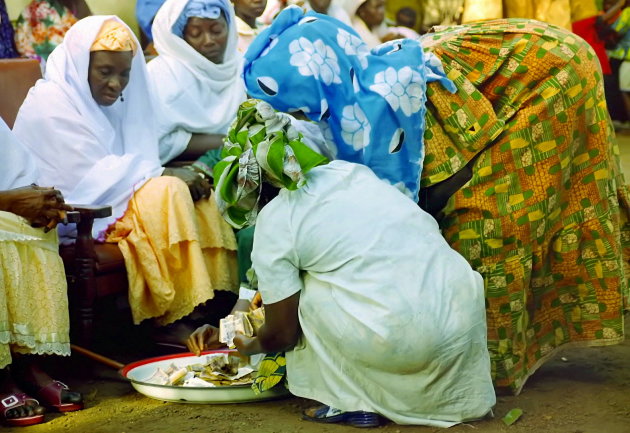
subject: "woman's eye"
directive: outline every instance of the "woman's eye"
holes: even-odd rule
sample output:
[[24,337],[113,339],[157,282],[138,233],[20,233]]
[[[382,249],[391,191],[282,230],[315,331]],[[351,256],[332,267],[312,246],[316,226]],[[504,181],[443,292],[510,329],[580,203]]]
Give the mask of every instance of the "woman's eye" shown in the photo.
[[110,72],[108,68],[101,68],[100,70],[99,68],[99,73],[104,76],[109,75]]

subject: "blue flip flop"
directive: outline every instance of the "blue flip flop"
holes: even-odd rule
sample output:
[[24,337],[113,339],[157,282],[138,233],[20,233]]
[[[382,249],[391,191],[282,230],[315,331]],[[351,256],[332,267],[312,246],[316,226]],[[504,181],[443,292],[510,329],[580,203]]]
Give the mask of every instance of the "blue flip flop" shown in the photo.
[[315,411],[314,416],[310,416],[303,412],[302,417],[305,420],[322,423],[344,423],[359,428],[369,428],[378,427],[380,424],[380,419],[379,415],[375,413],[362,411],[344,412],[326,405],[323,405]]

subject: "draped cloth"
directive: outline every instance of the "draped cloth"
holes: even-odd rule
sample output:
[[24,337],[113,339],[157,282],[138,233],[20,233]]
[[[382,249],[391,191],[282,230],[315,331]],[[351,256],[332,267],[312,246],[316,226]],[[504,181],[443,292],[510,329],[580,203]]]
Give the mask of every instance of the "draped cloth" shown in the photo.
[[26,219],[11,213],[0,211],[0,369],[11,363],[11,352],[27,354],[70,356],[70,349],[67,286],[63,264],[58,252],[58,238],[55,230],[46,233],[40,228],[32,228]]
[[229,34],[223,63],[215,64],[204,57],[172,30],[189,0],[168,0],[158,12],[153,25],[154,44],[159,56],[147,64],[151,80],[161,107],[158,126],[160,145],[160,157],[163,162],[169,161],[185,150],[193,133],[212,134],[225,134],[236,113],[239,104],[246,99],[245,90],[241,77],[242,57],[237,51],[237,37],[233,7],[228,0],[217,0],[209,2],[222,10],[229,27]]
[[518,393],[532,373],[562,347],[610,345],[624,341],[623,310],[628,294],[627,267],[630,248],[628,191],[619,164],[619,150],[604,100],[602,72],[591,47],[573,33],[538,21],[510,19],[437,29],[422,38],[423,47],[440,58],[449,77],[457,84],[457,94],[446,93],[440,86],[430,85],[425,141],[427,152],[421,185],[430,186],[446,180],[469,163],[473,172],[470,181],[450,198],[439,227],[450,245],[464,256],[485,279],[489,348],[495,385]]
[[[70,355],[67,287],[63,265],[58,253],[57,231],[45,232],[41,229],[32,228],[26,219],[11,213],[0,211],[0,369],[11,363],[11,350],[27,354],[45,354]],[[0,160],[0,191],[26,186],[34,182],[37,177],[37,171],[33,160],[11,132],[6,124],[0,118],[0,147],[3,156]]]
[[37,167],[34,160],[28,152],[16,138],[2,118],[0,118],[0,147],[2,150],[2,157],[0,160],[0,191],[21,187],[36,182],[38,175]]
[[[138,50],[133,57],[129,83],[124,90],[124,102],[119,100],[109,107],[99,106],[92,97],[87,78],[88,74],[90,49],[104,22],[112,19],[121,22],[116,16],[91,16],[81,20],[68,31],[64,40],[49,57],[45,77],[31,89],[18,113],[13,131],[35,158],[40,172],[39,183],[54,186],[62,192],[68,203],[112,205],[113,217],[95,220],[94,227],[95,236],[123,214],[134,191],[150,178],[161,174],[162,170],[158,156],[157,139],[153,122],[154,114],[142,51]],[[139,45],[134,36],[134,44]]]
[[215,290],[238,290],[238,271],[236,257],[236,241],[231,228],[222,218],[212,197],[193,203],[186,184],[178,178],[162,176],[150,180],[134,195],[124,216],[113,225],[107,237],[107,242],[117,242],[123,254],[129,277],[129,297],[134,323],[138,323],[145,319],[155,317],[160,324],[168,324],[189,314],[195,306],[213,298]]
[[[112,218],[95,220],[95,234],[105,238],[104,230],[109,226],[108,241],[119,243],[125,259],[129,283],[129,298],[135,322],[154,316],[163,324],[188,314],[200,303],[212,298],[214,289],[237,289],[237,279],[234,235],[216,211],[201,218],[184,183],[180,179],[161,178],[162,169],[158,156],[157,136],[155,132],[153,102],[150,91],[144,59],[140,50],[134,54],[128,86],[123,91],[125,98],[108,107],[98,106],[92,96],[88,85],[89,49],[105,21],[118,18],[110,16],[92,16],[79,21],[66,35],[65,40],[49,57],[45,79],[38,81],[27,97],[17,116],[14,131],[36,159],[40,173],[39,181],[44,185],[53,185],[60,189],[69,203],[101,204],[113,206]],[[194,277],[194,284],[182,276],[183,270],[177,268],[182,262],[186,265],[189,278]],[[151,187],[141,194],[139,190],[151,179]],[[173,259],[179,255],[184,258],[181,263]],[[206,242],[203,236],[216,236]],[[159,274],[165,281],[154,276]]]
[[302,111],[311,120],[317,121],[334,158],[367,165],[381,178],[394,185],[415,201],[419,190],[419,177],[424,157],[423,134],[427,82],[436,81],[454,91],[453,83],[444,76],[439,60],[431,55],[424,55],[422,48],[417,41],[405,39],[382,45],[370,52],[365,44],[351,28],[328,16],[310,12],[305,14],[298,7],[289,7],[282,11],[271,25],[252,44],[246,54],[244,77],[248,93],[252,97],[266,101],[279,111],[288,112]]

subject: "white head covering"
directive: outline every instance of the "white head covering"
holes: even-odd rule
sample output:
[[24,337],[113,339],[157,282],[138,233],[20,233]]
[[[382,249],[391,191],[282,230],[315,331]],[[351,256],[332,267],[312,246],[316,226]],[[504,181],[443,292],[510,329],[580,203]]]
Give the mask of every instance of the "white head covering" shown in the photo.
[[38,174],[34,160],[14,135],[1,117],[0,120],[0,154],[3,156],[0,159],[0,191],[26,186],[36,182]]
[[155,48],[160,55],[148,64],[149,74],[161,103],[161,110],[159,130],[160,134],[160,157],[163,162],[170,160],[184,151],[193,133],[218,134],[225,134],[236,115],[239,104],[246,99],[245,88],[241,77],[242,69],[242,57],[237,51],[237,36],[234,11],[230,1],[208,0],[208,3],[217,3],[226,14],[229,25],[227,44],[223,63],[215,64],[200,54],[183,39],[173,33],[173,27],[189,0],[167,0],[157,13],[152,28]]
[[338,5],[343,8],[350,18],[351,25],[370,49],[375,47],[381,44],[381,38],[387,34],[387,27],[384,21],[378,26],[372,30],[370,30],[363,20],[357,15],[357,11],[361,5],[365,3],[368,0],[338,0]]
[[[158,156],[157,136],[155,132],[153,106],[149,90],[146,68],[142,53],[139,49],[133,57],[129,82],[123,93],[125,102],[119,101],[108,107],[98,105],[92,96],[88,81],[90,48],[104,23],[108,20],[122,21],[114,16],[91,16],[78,21],[66,34],[64,40],[50,55],[44,79],[38,81],[30,91],[18,113],[13,131],[35,157],[40,173],[39,182],[43,185],[54,186],[62,191],[67,202],[77,204],[107,204],[113,206],[113,216],[108,219],[100,219],[95,222],[95,235],[115,219],[122,216],[134,191],[150,178],[161,174],[162,170]],[[139,45],[134,35],[134,44]]]

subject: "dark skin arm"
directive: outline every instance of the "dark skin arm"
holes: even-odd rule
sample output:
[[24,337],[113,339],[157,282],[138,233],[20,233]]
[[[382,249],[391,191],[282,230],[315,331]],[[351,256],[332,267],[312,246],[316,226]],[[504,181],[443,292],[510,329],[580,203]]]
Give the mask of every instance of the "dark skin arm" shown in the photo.
[[184,168],[165,168],[162,175],[165,176],[173,176],[178,178],[185,182],[189,189],[193,201],[196,201],[200,199],[209,197],[211,193],[211,183],[204,177],[200,176],[194,171]]
[[[189,337],[186,342],[189,351],[199,356],[203,350],[217,349],[225,345],[219,341],[219,328],[206,324],[196,329]],[[245,299],[238,299],[236,303],[232,309],[230,314],[233,314],[238,311],[246,312],[252,310],[254,310],[262,306],[262,300],[258,292],[251,302]]]
[[33,227],[44,227],[45,232],[55,228],[58,223],[65,220],[66,216],[65,212],[74,209],[65,203],[61,192],[52,188],[46,188],[33,185],[23,187],[4,191],[0,191],[0,211],[10,212],[25,218],[30,222]]
[[190,161],[195,160],[205,154],[209,150],[221,148],[225,136],[220,134],[201,134],[193,133],[187,147],[182,154],[180,154],[174,161]]
[[237,335],[234,339],[234,343],[238,351],[242,354],[247,356],[259,353],[264,353],[277,352],[291,350],[298,341],[301,334],[301,329],[298,318],[298,312],[300,292],[297,293],[281,301],[271,304],[265,304],[265,324],[260,328],[256,337],[247,337],[243,335]]

